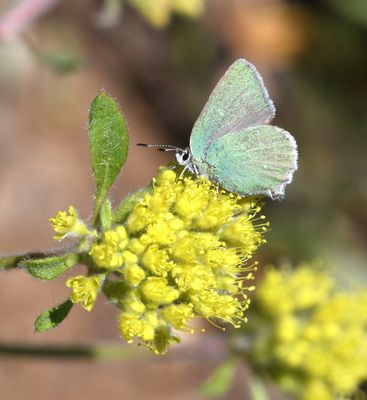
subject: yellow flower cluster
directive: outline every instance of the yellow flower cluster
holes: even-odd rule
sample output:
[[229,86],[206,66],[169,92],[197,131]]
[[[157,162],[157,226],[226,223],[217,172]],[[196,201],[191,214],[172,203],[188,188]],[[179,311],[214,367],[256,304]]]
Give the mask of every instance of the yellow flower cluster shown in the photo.
[[87,310],[91,309],[101,287],[107,298],[120,309],[119,326],[122,336],[129,342],[137,338],[156,353],[164,353],[170,344],[179,340],[172,330],[192,331],[189,320],[196,316],[203,317],[214,324],[226,322],[238,328],[244,319],[243,315],[249,304],[246,292],[254,288],[252,284],[243,285],[243,281],[251,282],[256,265],[244,266],[245,262],[251,258],[253,253],[264,240],[262,236],[268,225],[263,216],[255,217],[261,208],[256,198],[243,198],[224,191],[217,192],[216,187],[206,179],[198,180],[194,177],[178,178],[174,171],[162,168],[150,187],[142,197],[131,203],[128,215],[116,225],[101,233],[94,239],[88,253],[93,263],[93,273],[99,274],[97,279],[92,275],[88,277],[77,277],[69,280],[67,284],[73,291],[71,301],[80,303]]
[[264,279],[258,288],[252,321],[253,321],[254,341],[249,349],[251,359],[256,365],[269,374],[288,392],[294,395],[296,399],[309,400],[332,400],[338,398],[351,398],[360,383],[367,379],[367,291],[356,293],[338,292],[336,282],[324,272],[312,265],[302,264],[295,271],[270,269],[266,273]]
[[202,14],[204,7],[204,0],[129,0],[129,3],[133,6],[153,25],[160,28],[164,27],[169,23],[171,16],[174,12],[190,17],[197,17]]

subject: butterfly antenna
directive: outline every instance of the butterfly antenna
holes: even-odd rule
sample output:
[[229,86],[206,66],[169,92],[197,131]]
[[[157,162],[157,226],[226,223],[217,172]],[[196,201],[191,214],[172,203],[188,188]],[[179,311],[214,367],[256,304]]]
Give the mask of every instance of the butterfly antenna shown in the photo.
[[137,146],[139,146],[151,148],[155,148],[159,151],[176,151],[185,152],[185,150],[175,146],[169,145],[152,144],[138,143]]

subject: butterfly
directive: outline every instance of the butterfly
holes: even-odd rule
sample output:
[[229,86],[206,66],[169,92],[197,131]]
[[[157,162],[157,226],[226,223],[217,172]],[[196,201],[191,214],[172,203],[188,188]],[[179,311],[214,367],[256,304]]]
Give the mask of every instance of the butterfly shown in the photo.
[[271,198],[282,198],[287,184],[292,181],[293,175],[297,168],[298,154],[296,141],[290,133],[278,127],[269,124],[275,116],[275,108],[270,98],[260,75],[254,66],[244,59],[237,59],[228,69],[215,87],[201,113],[195,123],[191,133],[190,146],[184,149],[168,145],[160,145],[138,144],[149,147],[155,147],[163,151],[175,151],[175,157],[178,164],[198,177],[203,176],[224,189],[242,196],[249,195],[263,194]]

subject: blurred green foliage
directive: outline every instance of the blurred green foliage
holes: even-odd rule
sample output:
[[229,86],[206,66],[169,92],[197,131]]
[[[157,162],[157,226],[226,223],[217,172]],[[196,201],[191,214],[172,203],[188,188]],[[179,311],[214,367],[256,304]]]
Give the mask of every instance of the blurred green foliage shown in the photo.
[[49,65],[51,69],[60,74],[65,74],[77,71],[81,69],[84,64],[84,60],[79,55],[57,52],[53,53],[42,55],[42,60],[45,64]]

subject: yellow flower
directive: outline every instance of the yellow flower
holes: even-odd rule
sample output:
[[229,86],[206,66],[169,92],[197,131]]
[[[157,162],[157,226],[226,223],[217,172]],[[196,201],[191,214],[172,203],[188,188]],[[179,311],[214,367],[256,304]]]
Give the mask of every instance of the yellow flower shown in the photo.
[[173,9],[177,12],[181,13],[188,16],[195,17],[200,16],[203,11],[204,5],[204,1],[202,0],[171,0],[172,5]]
[[202,14],[204,7],[204,0],[129,0],[130,4],[136,8],[152,25],[161,28],[167,25],[171,18],[171,14],[175,12],[190,17],[197,17]]
[[334,397],[332,392],[327,386],[324,382],[321,381],[316,379],[309,382],[304,389],[304,400],[312,400],[316,399],[321,400],[335,400],[335,397]]
[[172,304],[163,310],[162,314],[165,320],[169,323],[175,328],[181,330],[188,330],[187,321],[194,317],[193,307],[192,304],[184,304],[176,305]]
[[192,303],[197,314],[201,315],[209,320],[213,318],[221,319],[228,323],[232,323],[235,327],[239,327],[242,321],[243,310],[247,308],[248,302],[243,302],[242,305],[238,299],[230,294],[222,294],[215,291],[202,291],[191,296]]
[[209,202],[210,196],[210,190],[208,190],[211,184],[207,181],[203,181],[203,184],[199,186],[197,184],[194,180],[186,179],[185,183],[180,191],[180,196],[178,196],[174,205],[174,212],[180,217],[184,220],[189,223],[192,219],[197,217],[206,209]]
[[124,269],[124,274],[125,278],[130,284],[134,286],[138,286],[144,279],[146,275],[144,269],[139,266],[140,265],[134,264],[128,264]]
[[172,261],[169,261],[168,252],[164,249],[159,249],[159,246],[156,244],[151,244],[141,258],[141,263],[152,273],[159,276],[161,275],[165,277],[168,273],[172,266]]
[[144,296],[148,302],[154,303],[158,305],[170,304],[174,302],[179,296],[179,291],[171,286],[169,286],[168,282],[165,278],[157,277],[148,277],[142,285],[141,289]]
[[69,206],[68,213],[64,211],[59,211],[54,218],[50,218],[49,220],[56,234],[54,237],[55,240],[61,240],[69,235],[74,236],[85,236],[90,235],[95,233],[90,231],[89,231],[84,222],[79,219],[76,211],[73,206]]
[[183,292],[189,292],[193,293],[210,288],[216,288],[216,279],[214,273],[206,265],[200,264],[183,264],[178,266],[172,270],[172,275],[175,279],[175,282],[178,288]]
[[90,253],[96,264],[103,268],[110,269],[115,269],[119,267],[123,264],[124,260],[124,253],[126,257],[126,253],[124,251],[128,244],[127,232],[123,226],[117,226],[115,230],[110,230],[105,232],[101,243],[94,243],[91,248]]
[[148,224],[154,221],[154,213],[143,203],[139,203],[133,210],[131,214],[129,215],[127,223],[127,227],[130,233],[138,232],[145,228]]
[[125,301],[125,309],[140,315],[144,312],[146,308],[137,291],[133,290],[127,294],[124,303]]
[[122,312],[119,317],[119,326],[121,333],[126,339],[130,344],[135,336],[141,337],[143,330],[143,323],[138,314],[131,312]]
[[139,337],[143,340],[147,342],[154,340],[155,333],[155,329],[158,323],[157,320],[148,313],[144,316],[133,312],[122,312],[119,317],[119,325],[121,333],[126,339],[130,344],[134,337]]
[[72,289],[72,293],[69,299],[74,303],[80,303],[82,307],[88,311],[91,311],[94,306],[104,275],[100,275],[88,277],[82,276],[81,275],[73,278],[68,279],[66,282],[66,286]]
[[238,328],[245,319],[244,313],[250,303],[246,293],[254,287],[242,284],[253,280],[256,263],[246,268],[244,263],[264,240],[261,236],[266,228],[262,219],[255,219],[261,207],[256,199],[241,198],[225,191],[217,192],[216,187],[207,179],[192,177],[178,178],[174,171],[162,168],[144,195],[130,202],[131,210],[122,221],[97,237],[91,245],[89,253],[94,263],[93,268],[107,275],[103,290],[108,299],[120,309],[119,327],[122,337],[131,342],[135,337],[155,352],[160,353],[166,351],[170,344],[179,341],[173,330],[190,331],[190,320],[195,317],[203,317],[215,325],[226,322]]
[[[255,224],[254,214],[242,215],[242,216],[225,226],[221,232],[220,238],[233,246],[238,246],[241,250],[241,255],[246,258],[251,258],[252,254],[259,246],[261,244],[265,242],[262,235],[267,229],[269,225],[268,222],[257,224]],[[251,202],[249,206],[254,208],[250,212],[256,212],[260,211],[260,207],[257,207],[256,203]],[[262,221],[265,217],[262,215],[258,218]]]
[[286,269],[277,270],[272,268],[267,271],[258,289],[254,307],[253,324],[250,330],[255,335],[248,356],[258,368],[262,368],[266,374],[276,373],[273,377],[283,388],[297,399],[304,400],[320,399],[324,400],[340,398],[350,399],[360,383],[367,380],[367,291],[349,293],[338,291],[337,282],[317,265],[303,263],[294,270]]

